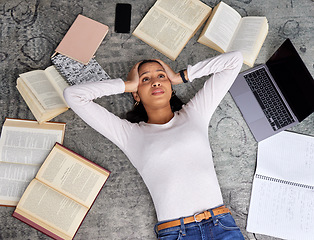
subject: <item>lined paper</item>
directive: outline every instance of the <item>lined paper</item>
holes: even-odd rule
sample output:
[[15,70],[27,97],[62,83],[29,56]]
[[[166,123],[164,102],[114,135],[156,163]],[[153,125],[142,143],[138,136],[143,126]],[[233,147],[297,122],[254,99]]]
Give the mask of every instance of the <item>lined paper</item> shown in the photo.
[[270,138],[266,139],[258,144],[257,165],[256,172],[254,177],[247,226],[247,231],[286,239],[313,239],[314,229],[314,137],[286,131],[284,131]]

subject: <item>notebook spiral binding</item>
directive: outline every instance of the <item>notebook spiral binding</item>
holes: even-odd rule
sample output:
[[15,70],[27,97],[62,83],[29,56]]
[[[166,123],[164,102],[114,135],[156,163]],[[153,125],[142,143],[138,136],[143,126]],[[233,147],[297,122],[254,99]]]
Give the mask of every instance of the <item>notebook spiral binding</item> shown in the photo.
[[288,181],[276,178],[266,176],[258,174],[255,174],[255,177],[260,179],[274,182],[285,184],[297,187],[300,187],[312,190],[314,190],[314,186],[312,186],[304,184]]
[[57,70],[65,79],[70,85],[74,85],[83,83],[101,81],[106,80],[111,78],[102,68],[97,61],[93,57],[87,65],[85,65],[61,54],[57,54],[51,58],[52,63],[53,63]]

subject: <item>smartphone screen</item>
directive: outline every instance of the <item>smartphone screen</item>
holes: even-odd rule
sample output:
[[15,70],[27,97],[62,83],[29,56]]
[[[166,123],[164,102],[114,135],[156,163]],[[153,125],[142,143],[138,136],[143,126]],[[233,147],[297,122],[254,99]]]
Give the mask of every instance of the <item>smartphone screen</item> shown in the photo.
[[128,33],[130,32],[131,16],[131,4],[119,3],[116,4],[115,21],[115,32],[120,33]]

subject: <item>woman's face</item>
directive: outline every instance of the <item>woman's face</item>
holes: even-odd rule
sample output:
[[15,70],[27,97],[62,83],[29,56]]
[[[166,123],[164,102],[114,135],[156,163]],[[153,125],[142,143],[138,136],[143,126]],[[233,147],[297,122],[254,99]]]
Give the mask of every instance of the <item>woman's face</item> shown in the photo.
[[139,71],[139,79],[138,92],[133,94],[136,101],[141,101],[145,107],[152,107],[156,108],[163,107],[170,104],[170,99],[172,94],[172,90],[171,83],[167,76],[166,72],[160,64],[155,62],[149,62],[140,66]]

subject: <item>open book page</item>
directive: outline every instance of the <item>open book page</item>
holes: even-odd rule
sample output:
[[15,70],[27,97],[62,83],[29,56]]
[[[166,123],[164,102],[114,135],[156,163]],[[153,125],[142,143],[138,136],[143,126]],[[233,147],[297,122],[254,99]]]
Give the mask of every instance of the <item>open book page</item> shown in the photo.
[[42,121],[42,115],[46,112],[47,112],[43,107],[42,105],[30,89],[24,82],[21,78],[18,78],[17,80],[17,84],[16,86],[21,95],[28,106],[37,120],[40,121]]
[[241,52],[246,62],[249,66],[253,66],[261,47],[266,37],[268,30],[268,25],[266,17],[244,17],[240,22],[239,26],[234,36],[228,49],[228,51],[235,51],[237,50]]
[[35,176],[40,167],[39,165],[29,165],[19,164],[0,162],[0,205],[16,206],[21,197],[29,183]]
[[58,235],[62,232],[69,236],[73,236],[76,232],[88,211],[88,209],[69,198],[65,196],[54,190],[48,186],[35,179],[28,186],[19,203],[16,208],[15,212],[23,216],[27,216],[27,218],[33,222]]
[[180,1],[174,0],[158,0],[154,6],[154,7],[158,8],[166,13],[170,14],[170,16],[174,18],[179,22],[189,28],[193,31],[199,27],[200,23],[204,22],[209,14],[211,10],[211,8],[202,2],[198,0],[184,0]]
[[45,161],[37,175],[36,178],[57,190],[89,208],[92,204],[109,176],[108,172],[96,167],[92,164],[70,151],[57,144],[53,149]]
[[193,31],[187,28],[183,25],[172,19],[169,15],[162,12],[153,7],[149,11],[144,18],[140,23],[133,33],[134,35],[153,47],[174,61],[186,44],[190,38]]
[[240,21],[241,21],[241,15],[236,11],[232,8],[223,2],[220,2],[218,6],[216,6],[215,12],[213,16],[210,20],[210,22],[207,28],[204,33],[204,36],[218,46],[225,52],[228,51],[229,45],[232,39]]
[[63,99],[64,103],[66,103],[66,102],[63,96],[63,92],[65,88],[69,86],[69,85],[59,72],[57,70],[54,66],[51,66],[45,69],[46,74],[50,80],[52,84],[57,91],[61,98]]
[[56,142],[62,143],[64,135],[64,124],[54,123],[49,123],[39,124],[35,121],[19,120],[10,119],[6,119],[2,129],[0,143],[0,161],[5,162],[25,164],[38,165],[42,164]]
[[38,122],[41,123],[48,121],[62,113],[68,110],[68,106],[64,106],[61,108],[55,108],[48,110],[44,109],[42,105],[37,98],[28,87],[21,78],[17,78],[17,84],[16,86],[21,95],[31,111]]
[[312,239],[314,232],[314,183],[313,179],[314,157],[314,137],[284,131],[260,142],[258,146],[257,167],[253,183],[247,226],[247,231],[286,239]]
[[67,107],[63,99],[59,94],[52,84],[47,76],[43,70],[37,70],[33,71],[21,74],[20,76],[42,105],[45,109],[50,110],[48,109]]

